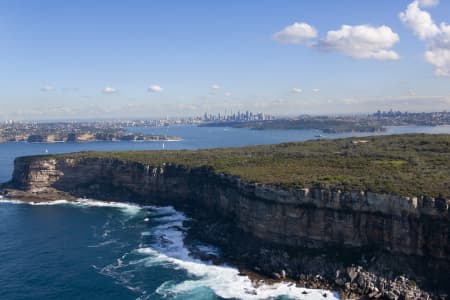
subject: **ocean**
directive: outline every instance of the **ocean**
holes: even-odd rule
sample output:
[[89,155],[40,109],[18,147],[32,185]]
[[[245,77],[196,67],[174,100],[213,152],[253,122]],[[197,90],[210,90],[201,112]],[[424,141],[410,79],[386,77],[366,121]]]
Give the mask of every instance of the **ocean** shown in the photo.
[[[85,199],[72,203],[63,200],[49,203],[29,204],[0,199],[0,299],[326,299],[337,299],[337,295],[331,291],[313,290],[298,287],[290,283],[281,283],[274,285],[260,284],[255,288],[248,277],[239,275],[238,269],[225,265],[215,265],[209,261],[201,261],[191,255],[191,250],[184,243],[187,216],[171,207],[140,206],[130,203],[106,202]],[[177,126],[160,128],[132,128],[133,131],[180,136],[184,140],[173,142],[111,142],[42,144],[10,143],[0,144],[0,183],[10,179],[15,156],[94,150],[127,150],[188,149],[241,146],[313,139],[319,132],[312,130],[255,131],[244,129],[218,128],[202,128],[191,126]],[[384,134],[421,132],[434,133],[450,133],[450,126],[428,127],[391,127]],[[206,253],[211,257],[220,256],[220,250],[211,245],[198,243],[194,251]],[[324,139],[351,136],[355,134],[324,135]]]

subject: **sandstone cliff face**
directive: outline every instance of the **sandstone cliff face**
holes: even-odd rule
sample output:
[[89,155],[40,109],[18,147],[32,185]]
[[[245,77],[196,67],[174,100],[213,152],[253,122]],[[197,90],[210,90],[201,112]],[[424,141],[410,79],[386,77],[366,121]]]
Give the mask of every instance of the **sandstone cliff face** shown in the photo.
[[450,235],[449,200],[426,197],[412,198],[358,191],[338,191],[323,189],[286,189],[277,187],[245,182],[237,177],[215,173],[207,167],[189,169],[182,166],[170,165],[159,167],[102,158],[52,159],[45,158],[31,160],[18,158],[15,163],[15,168],[11,184],[16,187],[34,192],[40,192],[50,189],[62,190],[78,196],[141,201],[165,205],[170,204],[202,211],[229,219],[235,226],[257,238],[272,243],[291,247],[320,248],[326,247],[357,248],[367,248],[383,250],[393,253],[435,258],[448,263],[450,259]]
[[[199,221],[189,224],[193,237],[219,245],[229,259],[256,271],[279,278],[284,274],[299,281],[305,286],[340,290],[344,298],[355,298],[362,295],[369,298],[404,299],[428,299],[429,295],[416,287],[425,288],[434,295],[449,290],[450,271],[450,229],[449,200],[429,197],[405,197],[359,191],[343,191],[323,189],[291,189],[246,182],[237,177],[218,173],[207,167],[193,168],[170,164],[160,167],[104,158],[16,158],[13,178],[6,186],[23,190],[28,194],[59,197],[58,190],[74,196],[121,201],[132,201],[160,205],[172,205],[185,211]],[[400,275],[405,273],[413,282]]]

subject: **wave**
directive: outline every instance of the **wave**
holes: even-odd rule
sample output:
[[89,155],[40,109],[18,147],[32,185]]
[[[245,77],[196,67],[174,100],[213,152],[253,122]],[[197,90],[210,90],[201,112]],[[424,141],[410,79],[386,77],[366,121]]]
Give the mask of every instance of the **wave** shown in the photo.
[[[194,258],[184,242],[186,228],[183,227],[183,222],[188,218],[183,214],[177,211],[172,207],[150,207],[150,219],[157,224],[149,230],[141,232],[142,241],[138,248],[124,255],[117,263],[103,268],[102,273],[123,282],[129,288],[131,284],[129,276],[130,268],[136,271],[142,268],[149,268],[160,267],[185,271],[188,275],[186,280],[178,281],[172,280],[164,282],[154,292],[162,298],[193,298],[201,294],[203,299],[207,293],[213,293],[221,298],[250,300],[273,299],[282,297],[292,299],[330,299],[338,299],[337,295],[329,291],[301,288],[290,282],[285,282],[270,284],[261,281],[256,284],[247,276],[243,276],[238,269],[225,265],[217,265]],[[208,245],[196,245],[196,250],[205,254],[218,255],[218,249]],[[139,299],[153,299],[147,290]],[[152,241],[148,244],[144,243],[150,235]]]
[[0,196],[0,203],[20,204],[37,205],[55,205],[66,204],[70,203],[70,201],[64,200],[59,200],[40,202],[31,202],[13,199],[5,198],[2,197],[4,196]]
[[35,206],[41,206],[64,205],[69,205],[79,207],[102,207],[119,208],[125,213],[130,215],[134,215],[141,211],[142,206],[136,204],[123,202],[117,202],[103,201],[88,199],[78,199],[74,201],[70,201],[62,199],[58,200],[39,202],[31,202],[12,199],[5,199],[0,197],[0,203],[23,204]]
[[[191,254],[200,252],[199,257],[219,256],[219,250],[209,245],[204,244],[188,246],[196,250],[191,252],[184,242],[187,228],[183,226],[184,222],[189,219],[183,214],[170,207],[141,206],[129,203],[100,201],[88,199],[79,199],[75,201],[62,200],[36,203],[31,203],[0,198],[0,202],[35,205],[68,205],[78,207],[107,207],[120,209],[124,213],[132,217],[126,227],[132,226],[140,229],[140,243],[138,247],[131,248],[115,262],[102,268],[95,267],[99,273],[110,277],[123,286],[142,296],[138,299],[171,298],[190,298],[210,296],[206,298],[213,298],[213,294],[226,299],[235,299],[252,300],[284,298],[295,299],[325,299],[338,299],[337,295],[329,291],[301,288],[290,282],[281,282],[273,284],[269,284],[263,281],[254,282],[247,276],[243,276],[236,268],[225,265],[216,265],[210,262],[198,259]],[[133,275],[137,272],[150,272],[149,268],[163,268],[185,272],[185,276],[176,276],[170,280],[162,282],[157,288],[150,291],[144,281],[139,280]],[[104,229],[103,240],[96,244],[87,246],[91,248],[104,247],[110,247],[119,242],[114,236],[110,236],[110,231],[116,226],[107,222]],[[141,225],[135,225],[136,220]],[[143,212],[136,217],[139,212]]]
[[67,204],[71,204],[71,201],[65,200],[54,200],[54,201],[36,202],[25,202],[28,204],[36,206],[47,206],[56,205]]
[[124,202],[115,202],[103,201],[88,199],[78,199],[78,200],[70,202],[71,205],[82,207],[104,207],[117,208],[121,209],[124,213],[131,215],[134,215],[138,213],[142,210],[142,206],[136,204]]
[[183,281],[179,283],[165,282],[157,289],[157,293],[164,297],[174,297],[183,295],[187,295],[200,288],[208,288],[214,292],[217,296],[227,299],[241,299],[245,300],[268,299],[273,299],[282,296],[295,299],[324,299],[324,294],[329,299],[338,299],[338,297],[330,291],[309,289],[297,287],[295,283],[289,282],[270,284],[259,282],[257,286],[249,277],[240,275],[238,270],[234,268],[226,266],[217,266],[193,259],[189,260],[174,258],[149,248],[139,248],[136,252],[152,257],[145,263],[152,266],[169,262],[176,268],[182,268],[195,277],[194,279]]
[[0,195],[1,199],[0,197],[0,203],[13,204],[26,204],[28,203],[23,201],[11,199],[5,199],[1,196]]
[[94,245],[89,245],[86,247],[91,248],[97,248],[111,245],[119,242],[115,239],[111,239],[113,240],[107,240]]

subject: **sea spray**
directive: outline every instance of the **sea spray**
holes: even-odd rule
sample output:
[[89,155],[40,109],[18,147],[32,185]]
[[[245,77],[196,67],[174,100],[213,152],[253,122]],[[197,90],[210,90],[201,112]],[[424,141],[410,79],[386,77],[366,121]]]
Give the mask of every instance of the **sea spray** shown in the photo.
[[[110,276],[114,274],[119,280],[130,286],[132,278],[125,278],[120,269],[129,272],[130,266],[151,268],[157,266],[172,269],[185,270],[189,279],[180,281],[174,280],[166,281],[157,288],[156,293],[162,297],[171,299],[191,297],[199,297],[199,292],[204,297],[212,291],[217,296],[228,299],[242,299],[247,300],[284,298],[293,299],[324,299],[324,295],[329,299],[337,299],[336,295],[328,291],[307,289],[298,287],[292,282],[269,284],[260,281],[257,286],[246,276],[242,276],[236,268],[224,265],[217,265],[194,258],[184,243],[186,229],[182,224],[187,218],[181,213],[170,207],[149,207],[153,224],[149,231],[142,232],[143,241],[137,249],[123,256],[119,263],[108,266],[102,271]],[[196,250],[209,255],[217,255],[218,251],[213,247],[206,245],[198,245]],[[146,296],[144,295],[139,299],[152,299],[150,294]],[[126,260],[130,257],[135,259]]]
[[[183,214],[170,207],[141,206],[134,204],[118,202],[108,202],[85,199],[74,201],[61,200],[48,202],[30,203],[13,200],[0,199],[0,203],[26,204],[38,206],[53,205],[61,205],[84,209],[94,208],[119,209],[123,217],[115,214],[115,224],[108,219],[104,225],[103,234],[98,235],[99,243],[86,246],[90,249],[101,248],[122,249],[120,238],[116,236],[139,230],[140,240],[136,241],[138,246],[125,251],[111,264],[101,267],[95,265],[91,266],[100,273],[111,278],[118,284],[138,295],[140,300],[161,298],[178,299],[192,299],[196,298],[209,299],[216,296],[227,299],[257,300],[262,299],[326,299],[337,299],[336,295],[329,291],[301,288],[290,282],[270,284],[259,281],[256,286],[247,276],[242,276],[237,269],[226,265],[218,265],[195,258],[184,243],[185,236],[187,229],[183,224],[188,218]],[[174,274],[154,288],[149,288],[148,284],[137,276],[137,272],[142,273],[154,272],[163,268]],[[196,253],[219,256],[221,251],[209,245],[202,244],[195,245]]]
[[118,202],[101,201],[89,199],[79,199],[75,201],[70,201],[62,199],[58,200],[38,202],[34,202],[24,201],[12,199],[5,199],[0,197],[0,203],[24,204],[29,205],[40,206],[63,205],[69,205],[79,207],[105,207],[116,208],[120,209],[125,213],[132,215],[137,214],[142,208],[141,206],[132,203]]

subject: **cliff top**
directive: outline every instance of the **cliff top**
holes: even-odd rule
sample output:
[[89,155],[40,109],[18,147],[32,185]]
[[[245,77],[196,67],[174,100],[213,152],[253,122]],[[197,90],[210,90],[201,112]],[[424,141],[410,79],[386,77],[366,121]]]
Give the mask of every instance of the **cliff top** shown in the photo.
[[[170,163],[191,167],[210,166],[216,171],[238,176],[247,181],[294,187],[331,186],[345,190],[364,190],[410,196],[428,195],[435,197],[441,195],[450,199],[450,135],[406,134],[408,135],[377,136],[328,140],[323,140],[234,148],[170,151],[83,152],[50,156],[57,158],[110,158],[129,161],[134,161],[154,166]],[[42,158],[42,156],[35,157],[21,158],[30,159]]]

